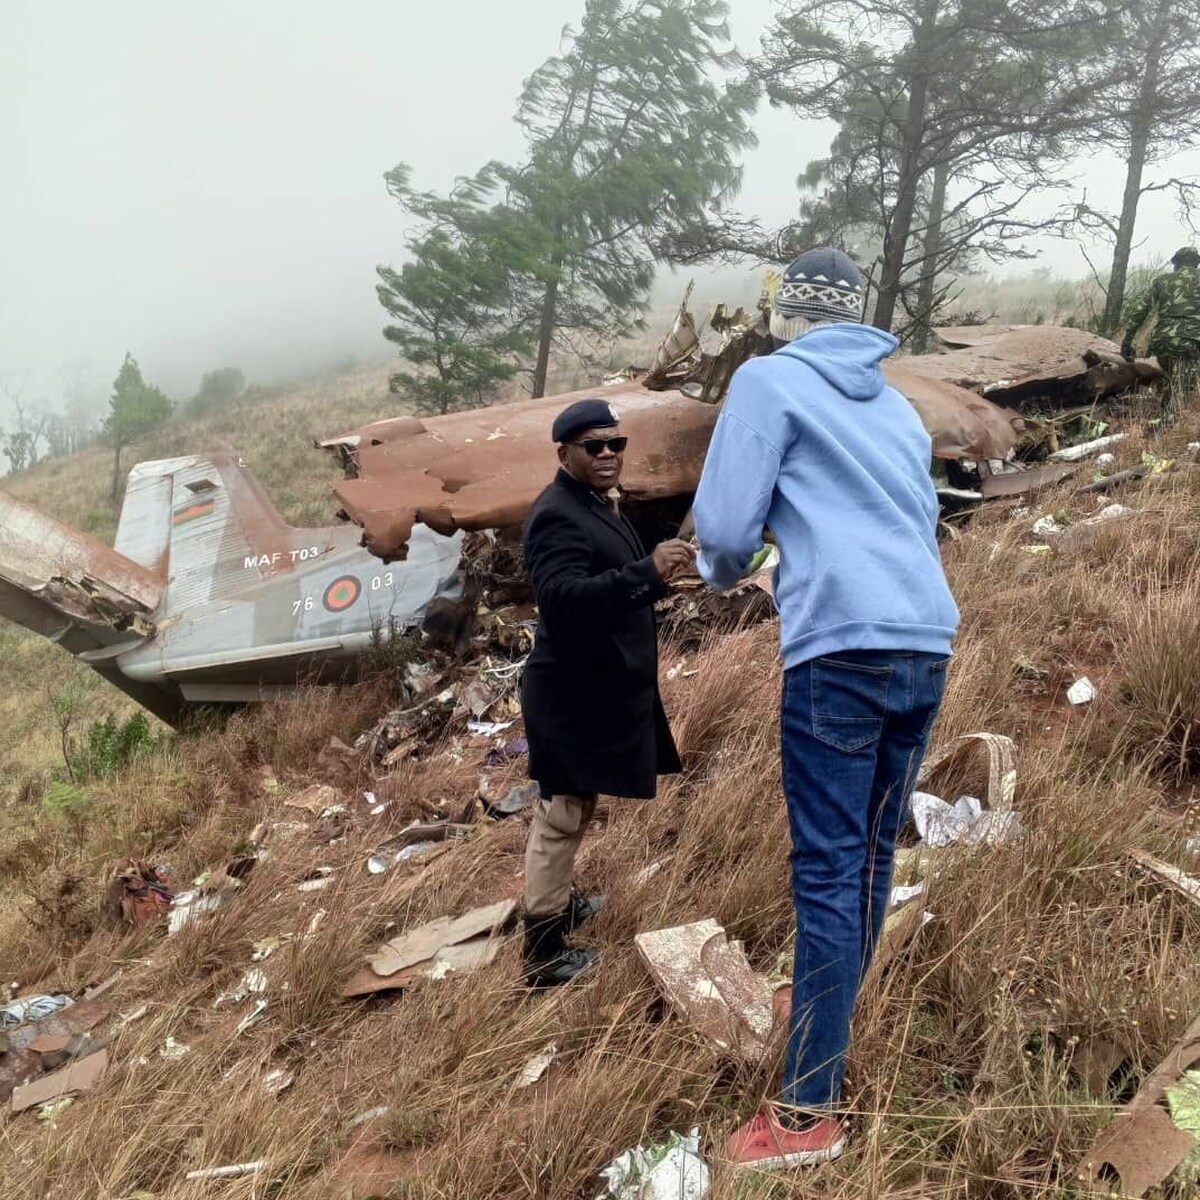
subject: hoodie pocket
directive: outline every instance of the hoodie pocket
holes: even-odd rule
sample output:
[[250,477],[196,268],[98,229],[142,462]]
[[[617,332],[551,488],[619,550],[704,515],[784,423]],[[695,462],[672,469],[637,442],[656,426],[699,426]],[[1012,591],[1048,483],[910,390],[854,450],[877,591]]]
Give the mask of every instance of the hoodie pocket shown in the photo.
[[847,753],[857,752],[879,740],[883,731],[889,691],[894,668],[889,665],[871,665],[847,662],[827,657],[814,660],[811,666],[811,701],[814,736],[825,744]]

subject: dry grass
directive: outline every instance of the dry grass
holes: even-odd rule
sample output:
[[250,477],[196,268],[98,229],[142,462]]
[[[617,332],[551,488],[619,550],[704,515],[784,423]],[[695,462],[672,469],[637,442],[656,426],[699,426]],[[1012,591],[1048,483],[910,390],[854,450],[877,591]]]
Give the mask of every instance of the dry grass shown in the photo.
[[[161,1200],[394,1196],[432,1198],[591,1197],[599,1167],[634,1141],[699,1124],[712,1162],[726,1134],[772,1089],[777,1060],[755,1071],[720,1065],[696,1035],[665,1014],[631,944],[636,931],[713,915],[744,941],[755,967],[770,971],[792,940],[784,813],[778,786],[776,630],[767,625],[707,645],[696,676],[667,684],[667,699],[687,768],[652,804],[613,804],[586,843],[580,874],[611,897],[587,938],[605,952],[595,976],[557,994],[530,996],[519,985],[516,937],[487,970],[368,1001],[340,1001],[338,986],[365,950],[411,923],[519,892],[523,821],[500,823],[431,865],[423,887],[404,892],[405,873],[372,878],[362,868],[370,848],[434,800],[461,805],[473,792],[479,752],[440,753],[377,784],[393,806],[374,819],[357,796],[367,779],[348,779],[318,759],[330,734],[350,741],[385,702],[371,685],[240,715],[223,730],[188,736],[97,792],[95,814],[77,830],[11,800],[0,835],[0,976],[72,987],[125,967],[112,1003],[151,1011],[117,1035],[105,1084],[46,1127],[25,1116],[0,1123],[0,1173],[9,1196],[118,1198],[144,1191]],[[1136,1071],[1151,1068],[1200,1007],[1200,911],[1131,871],[1124,853],[1134,846],[1183,862],[1200,672],[1200,486],[1183,470],[1120,498],[1139,511],[1079,549],[1028,554],[1028,527],[1042,511],[1085,517],[1096,503],[1063,487],[1020,515],[1014,503],[989,506],[945,556],[965,620],[937,742],[983,727],[1015,738],[1022,752],[1017,800],[1027,832],[1019,847],[950,851],[940,858],[926,905],[936,918],[864,996],[848,1072],[853,1139],[841,1162],[787,1179],[737,1179],[717,1164],[712,1200],[799,1196],[994,1200],[1071,1195],[1079,1157],[1112,1109],[1070,1070],[1076,1040],[1099,1034],[1125,1047]],[[315,778],[341,785],[354,820],[338,845],[277,832],[241,895],[210,919],[171,939],[103,930],[94,918],[106,862],[132,852],[170,863],[180,880],[230,860],[259,820],[304,820],[254,783],[258,766],[271,764],[288,792]],[[259,938],[291,935],[263,965],[269,978],[267,1019],[235,1037],[247,1005],[212,1006],[240,977]],[[257,1180],[185,1184],[187,1169],[263,1158],[270,1168]],[[544,1081],[528,1091],[514,1088],[522,1063],[553,1039],[560,1051]],[[1064,691],[1082,673],[1098,685],[1095,704],[1072,709]],[[318,864],[336,869],[330,889],[299,894],[294,885]],[[261,1077],[280,1066],[295,1073],[295,1086],[277,1098],[262,1093]],[[170,1063],[157,1054],[169,1034],[192,1048]],[[351,1117],[384,1104],[389,1114],[351,1130]],[[653,861],[663,865],[651,882],[635,887],[634,873]],[[1168,452],[1197,434],[1188,427],[1170,436]],[[1143,446],[1132,442],[1120,454],[1137,462]]]

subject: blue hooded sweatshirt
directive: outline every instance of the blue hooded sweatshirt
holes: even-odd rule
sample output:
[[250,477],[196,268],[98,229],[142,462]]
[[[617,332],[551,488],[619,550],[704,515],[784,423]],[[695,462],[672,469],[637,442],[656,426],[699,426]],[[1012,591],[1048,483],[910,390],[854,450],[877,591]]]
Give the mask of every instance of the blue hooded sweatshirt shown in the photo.
[[700,574],[718,590],[733,586],[746,572],[769,526],[781,556],[774,580],[784,663],[789,668],[818,657],[849,650],[907,650],[949,655],[960,617],[944,576],[936,539],[937,499],[930,473],[931,440],[913,406],[884,380],[880,364],[899,344],[890,334],[866,325],[840,324],[819,325],[773,354],[748,361],[737,370],[714,431],[694,504]]

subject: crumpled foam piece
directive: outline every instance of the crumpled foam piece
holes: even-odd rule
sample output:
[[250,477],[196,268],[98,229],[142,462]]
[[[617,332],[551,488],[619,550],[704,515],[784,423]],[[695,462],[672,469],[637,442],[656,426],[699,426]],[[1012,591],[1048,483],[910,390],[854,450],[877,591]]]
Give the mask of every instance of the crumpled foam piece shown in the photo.
[[931,794],[914,791],[911,802],[914,821],[921,839],[931,848],[940,848],[959,842],[974,845],[982,843],[990,845],[1005,844],[1018,838],[1022,832],[1019,814],[1014,811],[997,812],[983,809],[980,799],[968,796],[960,797],[953,806]]
[[672,1132],[664,1142],[650,1147],[638,1146],[626,1151],[611,1162],[600,1174],[606,1185],[596,1199],[613,1198],[620,1200],[702,1200],[709,1190],[710,1176],[708,1168],[699,1154],[700,1138],[698,1128],[693,1128],[688,1135]]

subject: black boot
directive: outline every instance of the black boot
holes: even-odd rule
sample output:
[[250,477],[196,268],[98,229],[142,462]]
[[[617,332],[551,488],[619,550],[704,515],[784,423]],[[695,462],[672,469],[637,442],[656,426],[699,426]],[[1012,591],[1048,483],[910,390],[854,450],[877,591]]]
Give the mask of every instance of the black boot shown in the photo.
[[599,957],[596,953],[568,946],[565,941],[567,919],[562,913],[549,916],[524,916],[524,972],[526,984],[534,988],[545,988],[567,983],[597,962]]
[[605,895],[586,896],[576,893],[572,893],[569,903],[563,915],[566,921],[565,931],[568,936],[576,930],[585,922],[597,914],[603,907],[606,899]]

